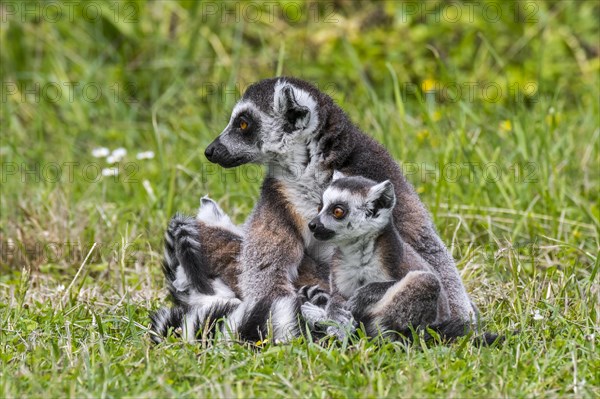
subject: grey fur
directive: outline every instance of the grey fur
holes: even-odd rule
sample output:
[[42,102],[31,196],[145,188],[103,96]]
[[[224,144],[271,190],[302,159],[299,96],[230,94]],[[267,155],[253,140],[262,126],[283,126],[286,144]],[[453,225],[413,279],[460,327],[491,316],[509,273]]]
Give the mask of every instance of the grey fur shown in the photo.
[[[247,222],[239,259],[240,274],[239,288],[245,309],[252,314],[254,308],[296,296],[293,282],[299,268],[307,256],[320,265],[327,265],[333,253],[332,246],[317,242],[308,231],[307,223],[317,215],[316,210],[326,187],[330,184],[334,169],[350,176],[362,176],[379,183],[389,179],[393,185],[397,201],[393,211],[394,226],[403,242],[408,258],[427,264],[438,279],[448,298],[450,320],[467,325],[475,323],[476,311],[470,301],[451,256],[437,234],[428,212],[394,160],[382,146],[359,130],[333,100],[310,84],[295,78],[275,78],[261,81],[249,87],[234,110],[229,123],[221,135],[205,150],[208,159],[225,167],[233,167],[249,162],[267,165],[267,176],[263,184],[260,198]],[[242,130],[239,117],[249,119],[249,129]],[[217,269],[208,264],[208,269]]]

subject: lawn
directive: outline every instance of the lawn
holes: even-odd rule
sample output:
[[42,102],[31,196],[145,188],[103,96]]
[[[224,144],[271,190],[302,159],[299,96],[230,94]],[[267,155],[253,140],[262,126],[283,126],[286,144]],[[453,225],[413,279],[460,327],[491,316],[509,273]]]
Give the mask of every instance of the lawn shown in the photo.
[[[265,3],[173,1],[2,2],[0,6],[1,117],[0,296],[0,397],[577,397],[600,396],[600,257],[600,82],[599,3],[594,1],[444,3],[439,1],[362,3],[342,1],[316,3],[274,2]],[[478,347],[467,337],[450,344],[376,342],[358,338],[344,343],[295,341],[289,344],[256,347],[234,343],[185,344],[173,339],[155,347],[148,338],[148,313],[166,302],[160,267],[163,231],[169,218],[177,211],[194,214],[201,196],[209,194],[241,224],[258,198],[263,170],[255,165],[226,170],[207,162],[202,151],[226,125],[232,107],[250,82],[277,75],[294,75],[310,81],[331,95],[363,130],[381,142],[394,155],[428,207],[441,236],[451,250],[470,295],[481,310],[486,331],[520,331],[498,346]]]

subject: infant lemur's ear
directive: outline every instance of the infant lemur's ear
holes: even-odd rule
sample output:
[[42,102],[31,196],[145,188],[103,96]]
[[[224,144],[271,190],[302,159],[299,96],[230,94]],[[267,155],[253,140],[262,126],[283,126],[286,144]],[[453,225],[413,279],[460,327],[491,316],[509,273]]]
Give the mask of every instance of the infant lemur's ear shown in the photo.
[[387,180],[370,188],[367,197],[367,201],[372,204],[373,215],[377,216],[379,210],[384,209],[391,209],[395,206],[396,198],[393,184],[388,180]]
[[315,103],[308,94],[296,89],[291,84],[286,84],[280,87],[276,87],[275,96],[275,101],[276,111],[284,118],[287,123],[286,133],[290,133],[294,131],[305,129],[309,125],[311,117],[311,105]]

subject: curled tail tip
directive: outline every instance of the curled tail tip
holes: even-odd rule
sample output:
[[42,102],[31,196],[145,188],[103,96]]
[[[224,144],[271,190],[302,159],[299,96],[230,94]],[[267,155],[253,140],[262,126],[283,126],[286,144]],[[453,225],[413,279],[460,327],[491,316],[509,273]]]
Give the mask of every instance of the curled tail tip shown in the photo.
[[160,343],[173,332],[187,341],[192,341],[196,340],[202,330],[204,330],[202,335],[208,337],[212,336],[217,329],[223,331],[223,323],[219,323],[220,320],[230,315],[239,306],[239,301],[219,301],[205,307],[191,307],[177,306],[170,308],[163,307],[149,314],[151,324],[149,332],[151,340],[156,344]]
[[514,330],[504,334],[495,333],[489,332],[485,332],[479,336],[475,337],[476,343],[482,346],[488,346],[499,345],[505,342],[508,338],[508,337],[517,335],[521,332],[518,330]]
[[469,323],[465,323],[460,321],[455,321],[451,320],[435,327],[434,331],[438,332],[443,340],[447,341],[451,341],[462,336],[471,335],[473,343],[477,346],[492,346],[501,344],[511,335],[516,335],[519,331],[514,331],[508,334],[503,334],[492,332],[482,332],[478,333],[476,329]]
[[183,309],[177,307],[175,308],[168,308],[164,307],[156,310],[149,315],[151,323],[150,329],[149,331],[150,337],[155,344],[162,342],[164,338],[168,336],[170,329],[176,330],[181,324],[183,313]]
[[476,337],[475,336],[474,341],[477,346],[491,346],[496,344],[500,344],[505,341],[506,337],[500,334],[488,332],[486,332]]

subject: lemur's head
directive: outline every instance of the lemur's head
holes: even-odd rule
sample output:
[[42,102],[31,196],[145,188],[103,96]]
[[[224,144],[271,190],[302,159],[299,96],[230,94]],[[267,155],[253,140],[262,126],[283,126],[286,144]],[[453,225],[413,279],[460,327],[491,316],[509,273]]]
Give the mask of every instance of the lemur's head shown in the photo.
[[396,200],[393,184],[389,180],[379,183],[360,176],[348,177],[336,171],[333,176],[332,182],[323,194],[322,202],[318,210],[318,214],[309,224],[309,229],[318,240],[329,240],[333,242],[345,242],[366,236],[371,236],[380,232],[389,224],[392,218],[392,213]]
[[319,114],[319,103],[325,101],[326,96],[309,83],[293,78],[275,78],[261,81],[250,86],[233,110],[228,124],[221,134],[206,148],[205,153],[208,160],[224,167],[233,167],[248,163],[265,163],[276,160],[292,151],[295,144],[304,141],[318,130],[324,118]]

